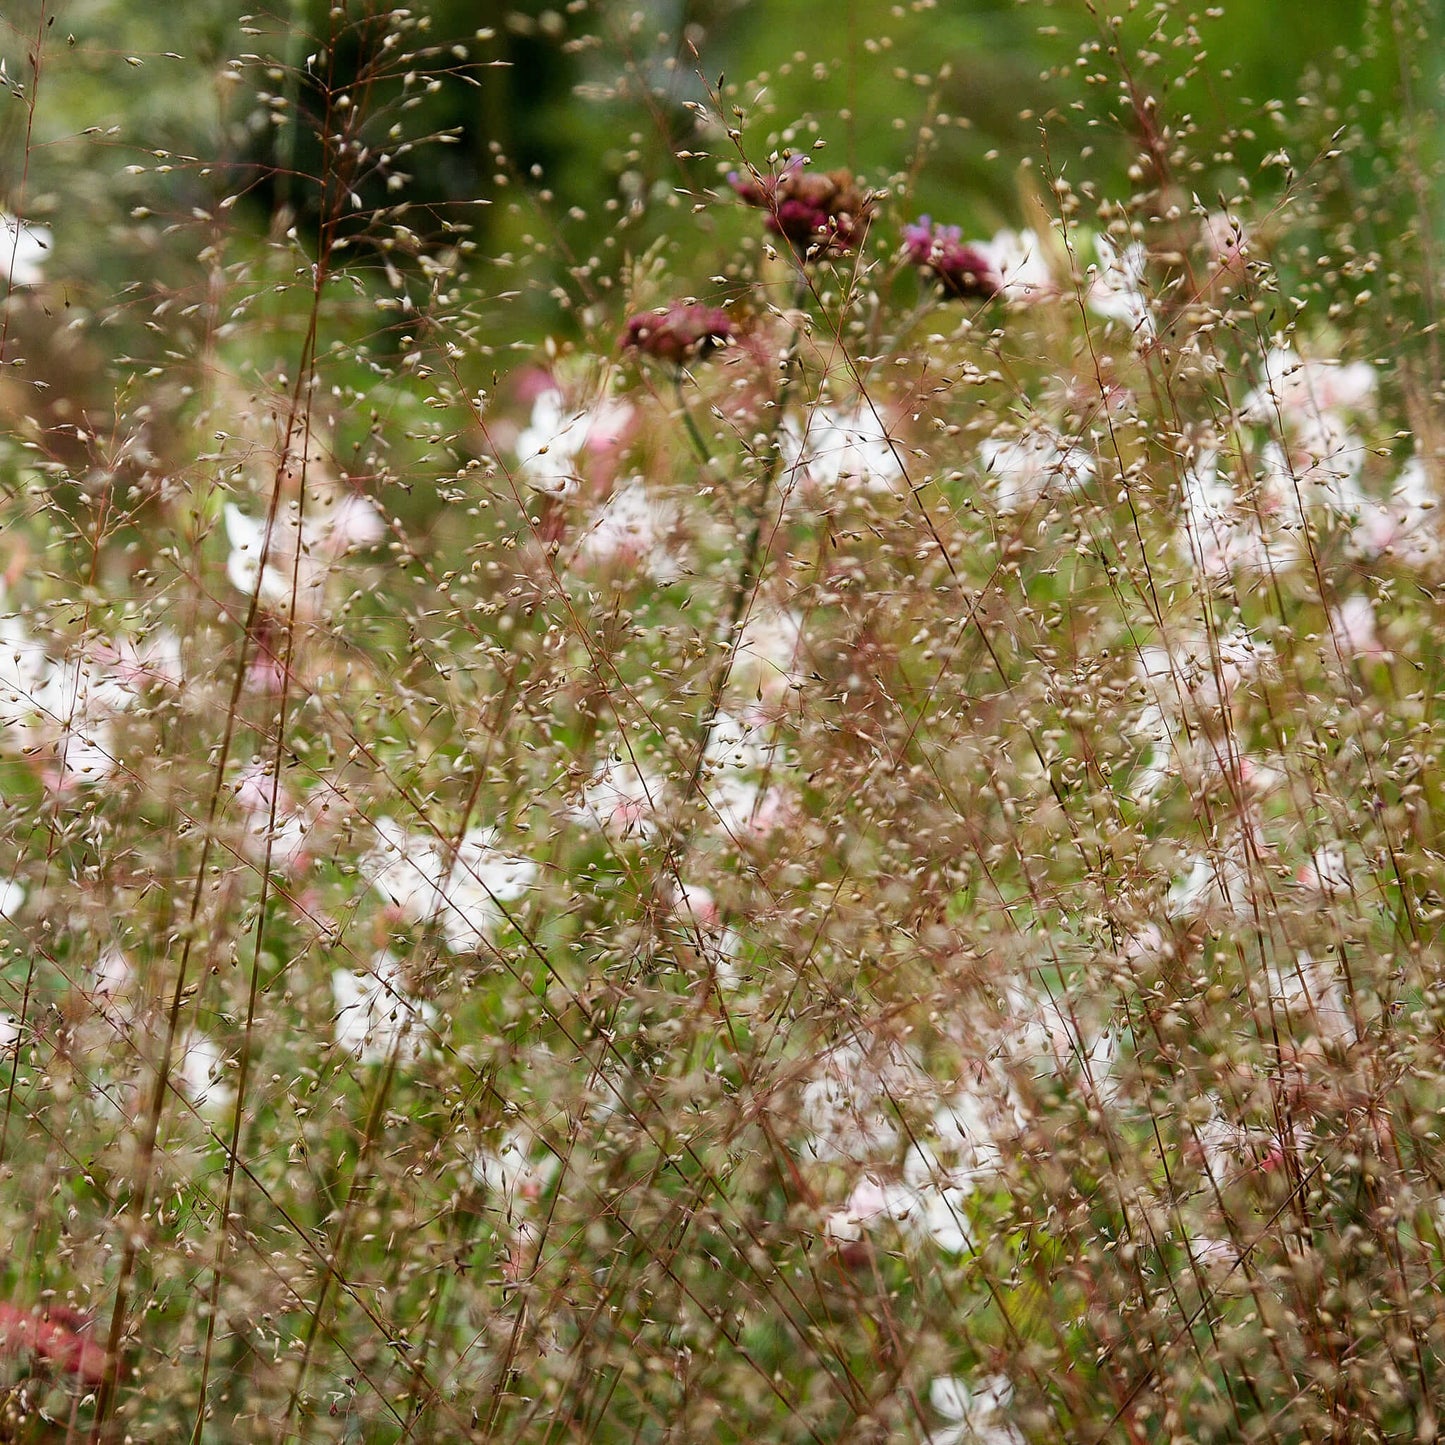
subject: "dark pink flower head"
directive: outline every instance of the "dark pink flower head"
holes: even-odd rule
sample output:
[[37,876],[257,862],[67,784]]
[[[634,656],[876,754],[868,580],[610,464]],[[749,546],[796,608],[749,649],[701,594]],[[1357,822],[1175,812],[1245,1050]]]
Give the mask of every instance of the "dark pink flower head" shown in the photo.
[[657,359],[679,364],[693,358],[701,357],[732,340],[735,333],[731,318],[723,308],[694,304],[673,303],[663,312],[644,313],[631,317],[626,324],[622,339],[624,348],[633,348]]
[[849,170],[837,170],[825,173],[808,171],[804,157],[793,157],[776,176],[743,177],[734,172],[727,176],[730,184],[742,200],[767,212],[766,228],[790,241],[804,258],[828,253],[841,254],[853,249],[866,231],[875,205],[871,193],[861,188]]
[[911,263],[932,273],[950,297],[988,299],[999,295],[1004,281],[983,247],[965,244],[959,227],[933,224],[929,216],[923,215],[916,224],[905,227],[903,233],[906,256]]

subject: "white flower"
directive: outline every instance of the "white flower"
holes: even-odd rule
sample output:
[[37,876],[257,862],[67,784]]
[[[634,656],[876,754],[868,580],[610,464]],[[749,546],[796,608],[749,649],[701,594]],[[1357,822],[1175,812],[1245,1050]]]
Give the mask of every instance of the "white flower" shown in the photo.
[[825,1233],[833,1243],[843,1245],[858,1242],[865,1230],[890,1220],[912,1238],[931,1243],[949,1253],[958,1254],[972,1247],[973,1239],[964,1210],[968,1190],[943,1186],[926,1179],[920,1186],[893,1182],[883,1183],[871,1175],[864,1175],[853,1189],[844,1208],[829,1215],[824,1224]]
[[324,587],[337,562],[351,550],[375,544],[384,534],[384,522],[372,501],[353,493],[339,498],[319,491],[309,497],[304,516],[293,501],[281,508],[272,527],[227,502],[223,510],[224,525],[231,548],[227,563],[227,577],[240,593],[256,596],[262,607],[314,618],[321,609]]
[[1012,513],[1028,509],[1046,497],[1059,492],[1068,495],[1088,484],[1094,473],[1093,459],[1082,448],[1072,445],[1046,425],[1036,424],[1015,437],[990,437],[981,443],[978,450],[979,459],[994,489],[996,506],[1003,512]]
[[113,946],[102,952],[94,967],[91,984],[91,998],[100,1016],[115,1028],[125,1027],[134,1021],[134,1009],[130,996],[135,980],[135,970],[129,959],[120,948]]
[[1255,761],[1235,756],[1224,738],[1228,711],[1238,689],[1270,666],[1274,654],[1269,644],[1256,639],[1244,628],[1219,637],[1212,646],[1206,636],[1178,641],[1172,652],[1160,647],[1140,648],[1135,671],[1146,686],[1148,699],[1131,729],[1149,739],[1150,749],[1131,782],[1130,795],[1142,803],[1154,798],[1170,776],[1187,763],[1204,776],[1236,776],[1258,794],[1268,790],[1275,778],[1271,771]]
[[26,892],[24,886],[14,879],[0,879],[0,920],[13,922],[25,904]]
[[823,1053],[800,1094],[800,1119],[806,1134],[802,1152],[822,1162],[841,1160],[866,1163],[893,1155],[899,1142],[898,1105],[927,1083],[916,1063],[897,1045],[879,1043],[867,1038],[839,1043]]
[[1264,975],[1264,987],[1272,1004],[1303,1024],[1317,1037],[1326,1042],[1348,1042],[1354,1040],[1357,1034],[1354,1017],[1344,999],[1341,976],[1333,965],[1301,951],[1293,967],[1282,969],[1271,965]]
[[1237,919],[1249,918],[1252,908],[1250,849],[1241,830],[1235,830],[1222,846],[1207,855],[1195,855],[1189,860],[1189,871],[1171,884],[1166,899],[1166,912],[1170,918],[1188,920],[1214,912],[1227,912]]
[[655,836],[658,828],[658,817],[666,792],[666,781],[655,770],[638,762],[629,753],[613,755],[603,763],[583,790],[580,806],[574,812],[579,819],[616,839],[636,837],[646,840]]
[[43,282],[43,264],[51,244],[51,233],[48,228],[31,224],[0,211],[0,281],[7,281],[13,287],[37,286]]
[[1238,495],[1232,482],[1218,470],[1217,453],[1208,449],[1201,451],[1182,477],[1182,522],[1178,542],[1179,551],[1206,576],[1222,580],[1237,572],[1283,573],[1299,563],[1299,549],[1286,533],[1277,533],[1274,513],[1283,499],[1263,488],[1256,504],[1251,505]]
[[360,861],[359,872],[409,924],[422,926],[436,921],[450,950],[460,953],[477,951],[505,917],[502,905],[518,900],[536,881],[537,865],[531,860],[496,850],[494,829],[471,829],[454,849],[431,833],[409,833],[387,817],[373,823],[379,844]]
[[516,448],[518,477],[537,490],[558,497],[574,494],[580,486],[578,459],[584,450],[597,451],[615,450],[620,444],[634,413],[628,402],[604,398],[589,410],[570,411],[561,392],[550,388],[536,397],[528,427],[517,437]]
[[790,496],[801,481],[824,494],[845,488],[885,494],[905,477],[898,444],[890,438],[886,428],[868,398],[861,398],[849,412],[824,405],[816,406],[803,426],[790,416],[784,423],[780,440],[785,465],[783,490]]
[[333,972],[331,983],[335,1010],[333,1025],[336,1045],[357,1057],[364,1064],[383,1062],[395,1054],[403,1061],[414,1062],[423,1056],[437,1012],[429,1003],[413,999],[406,991],[401,962],[393,953],[384,950],[374,957],[368,970],[360,973],[345,968]]
[[735,841],[746,836],[763,837],[784,824],[790,812],[788,796],[780,786],[769,782],[777,760],[777,749],[766,737],[772,721],[754,714],[748,721],[720,711],[714,720],[703,762],[702,780],[706,800],[724,833]]
[[1300,436],[1289,453],[1273,441],[1266,444],[1260,455],[1260,510],[1282,527],[1299,529],[1316,508],[1353,521],[1367,508],[1358,480],[1365,454],[1364,441],[1335,420],[1316,426],[1300,429]]
[[27,756],[39,755],[47,783],[59,789],[105,780],[120,767],[118,719],[143,693],[143,679],[116,665],[117,649],[96,645],[60,659],[51,658],[44,647],[30,636],[19,615],[0,616],[0,731],[12,731],[20,750]]
[[178,1042],[176,1060],[170,1075],[177,1088],[200,1112],[214,1116],[224,1113],[234,1096],[232,1088],[223,1079],[224,1057],[216,1044],[203,1034],[193,1032],[185,1035]]
[[1304,425],[1315,425],[1330,413],[1362,410],[1368,406],[1377,387],[1375,368],[1365,361],[1346,365],[1320,360],[1303,360],[1290,348],[1278,347],[1267,352],[1263,365],[1264,380],[1247,394],[1241,410],[1245,419],[1258,424],[1271,425],[1281,420],[1291,429]]
[[1366,501],[1361,509],[1360,519],[1351,537],[1350,550],[1355,557],[1370,560],[1386,555],[1406,566],[1418,568],[1430,565],[1438,559],[1441,549],[1437,526],[1438,501],[1423,460],[1415,455],[1404,467],[1388,502]]
[[1147,250],[1141,242],[1131,242],[1120,251],[1107,236],[1100,234],[1095,237],[1095,249],[1101,268],[1094,276],[1086,296],[1087,306],[1099,316],[1126,323],[1138,344],[1146,343],[1153,340],[1156,335],[1151,303],[1143,285],[1147,264]]
[[1013,1397],[1013,1385],[1005,1375],[993,1374],[971,1384],[960,1377],[942,1377],[934,1379],[930,1386],[929,1399],[935,1411],[951,1423],[946,1429],[930,1431],[928,1438],[936,1445],[1024,1445],[1024,1438],[1015,1426],[1007,1420],[1006,1413]]
[[631,573],[641,572],[660,584],[667,584],[680,576],[681,568],[669,541],[678,524],[678,508],[671,502],[651,495],[640,477],[618,486],[586,526],[576,549],[575,562],[581,570],[621,570]]
[[1329,611],[1329,626],[1330,636],[1342,658],[1370,661],[1386,658],[1390,655],[1379,638],[1373,601],[1367,596],[1357,594],[1346,598]]
[[1328,896],[1349,892],[1353,886],[1343,847],[1337,844],[1328,844],[1315,849],[1305,864],[1300,867],[1297,877],[1302,886]]
[[990,241],[968,243],[987,259],[993,272],[1001,278],[1000,295],[1004,300],[1017,304],[1028,304],[1057,295],[1058,288],[1037,234],[1031,230],[1016,232],[1006,229],[998,231]]
[[500,1197],[503,1211],[509,1219],[540,1199],[558,1172],[561,1160],[545,1148],[526,1130],[514,1127],[504,1135],[496,1149],[479,1149],[468,1162],[474,1179],[481,1188]]
[[803,680],[798,666],[803,647],[803,618],[799,612],[764,606],[750,612],[740,633],[730,678],[738,694],[756,699],[759,706],[774,708]]

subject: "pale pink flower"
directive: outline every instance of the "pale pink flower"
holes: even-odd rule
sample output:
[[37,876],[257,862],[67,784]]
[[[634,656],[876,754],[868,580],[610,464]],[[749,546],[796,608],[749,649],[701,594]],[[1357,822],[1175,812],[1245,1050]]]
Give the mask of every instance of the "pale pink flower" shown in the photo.
[[678,526],[679,512],[674,502],[653,495],[639,477],[620,485],[586,524],[576,549],[575,562],[580,570],[622,572],[629,575],[642,574],[663,585],[674,581],[682,571],[671,540]]
[[639,838],[645,840],[657,835],[660,811],[666,795],[666,781],[659,772],[633,758],[630,753],[615,753],[601,765],[583,790],[580,804],[574,811],[574,816],[616,839]]
[[554,496],[570,496],[581,488],[581,462],[584,454],[609,455],[620,450],[633,423],[634,410],[627,401],[604,398],[588,409],[571,409],[561,391],[550,387],[536,397],[528,426],[519,435],[515,446],[518,476],[536,490]]
[[271,868],[281,873],[298,874],[310,865],[307,844],[312,822],[287,789],[279,784],[272,770],[261,764],[251,764],[241,770],[233,786],[233,793],[243,824],[241,847],[247,858],[258,865],[269,859]]
[[1283,420],[1288,428],[1318,424],[1321,418],[1331,413],[1364,410],[1370,405],[1377,385],[1376,369],[1365,361],[1346,364],[1316,359],[1304,360],[1291,348],[1275,347],[1264,356],[1262,382],[1247,394],[1241,411],[1247,421],[1267,425]]
[[1391,655],[1378,636],[1374,603],[1368,596],[1356,594],[1344,599],[1329,611],[1329,633],[1342,657],[1368,662],[1386,659]]

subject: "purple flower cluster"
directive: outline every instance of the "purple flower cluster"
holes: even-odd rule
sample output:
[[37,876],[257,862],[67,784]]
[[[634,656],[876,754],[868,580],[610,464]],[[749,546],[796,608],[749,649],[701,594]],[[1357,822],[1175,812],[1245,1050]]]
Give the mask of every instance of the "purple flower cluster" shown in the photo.
[[623,348],[633,348],[656,359],[680,364],[689,359],[700,357],[731,341],[735,333],[731,318],[723,308],[673,302],[665,311],[638,314],[627,320],[622,337]]
[[746,177],[731,172],[727,180],[742,200],[767,212],[766,227],[791,242],[805,258],[827,253],[842,254],[856,247],[867,229],[875,205],[871,193],[860,187],[851,172],[842,169],[824,173],[808,171],[804,157],[793,157],[777,175]]
[[960,227],[932,223],[929,216],[923,215],[916,224],[905,227],[903,232],[906,255],[911,263],[931,273],[950,297],[961,298],[992,299],[1003,290],[1003,279],[988,254],[980,246],[964,244]]

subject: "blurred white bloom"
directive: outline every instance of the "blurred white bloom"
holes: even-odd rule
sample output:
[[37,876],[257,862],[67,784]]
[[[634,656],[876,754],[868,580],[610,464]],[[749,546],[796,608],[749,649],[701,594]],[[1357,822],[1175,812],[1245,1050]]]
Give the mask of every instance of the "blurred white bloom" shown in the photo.
[[499,1197],[504,1214],[510,1220],[540,1199],[560,1169],[560,1160],[526,1130],[514,1127],[504,1135],[495,1149],[481,1148],[472,1157],[469,1166],[476,1183],[486,1191]]
[[103,951],[94,966],[90,994],[97,1011],[105,1021],[117,1028],[125,1027],[134,1021],[134,1009],[130,997],[135,981],[134,967],[120,948],[113,946]]
[[1050,1073],[1066,1081],[1076,1081],[1078,1089],[1102,1107],[1110,1107],[1117,1099],[1118,1085],[1114,1072],[1118,1043],[1114,1034],[1106,1029],[1086,1039],[1079,1022],[1075,1002],[1067,993],[1036,994],[1013,983],[1005,989],[1010,1011],[1008,1044],[1013,1057],[1030,1064],[1037,1077]]
[[928,1436],[933,1445],[1024,1445],[1024,1437],[1007,1418],[1006,1413],[1013,1397],[1013,1385],[1005,1375],[993,1374],[971,1384],[961,1377],[942,1377],[934,1379],[930,1386],[929,1397],[934,1410],[951,1423],[942,1430],[931,1430]]
[[24,905],[26,897],[26,889],[14,879],[0,879],[0,919],[11,922],[15,919]]
[[52,236],[48,228],[31,224],[0,210],[0,281],[7,282],[14,287],[36,286],[43,282],[43,263],[50,248]]
[[537,490],[558,497],[572,495],[580,487],[579,458],[584,451],[603,454],[619,449],[633,418],[633,409],[628,402],[605,397],[590,409],[570,410],[561,391],[549,388],[536,397],[528,426],[516,439],[517,472],[521,479]]
[[1216,451],[1202,450],[1182,478],[1182,518],[1177,550],[1204,574],[1223,581],[1236,572],[1284,573],[1299,563],[1299,548],[1288,534],[1279,530],[1275,514],[1280,499],[1264,489],[1252,504],[1241,498],[1229,478],[1219,471]]
[[407,993],[400,959],[386,950],[375,955],[367,971],[336,970],[331,978],[335,1012],[333,1024],[335,1044],[365,1064],[384,1062],[394,1054],[402,1061],[414,1062],[424,1056],[437,1011],[427,1002],[415,1000]]
[[714,720],[703,762],[702,785],[710,809],[724,833],[736,840],[747,836],[764,837],[785,824],[791,812],[789,795],[778,785],[769,781],[777,763],[777,749],[768,739],[772,721],[755,713],[743,718],[721,711]]
[[671,501],[653,496],[639,477],[617,487],[585,527],[574,556],[578,567],[583,570],[623,570],[632,574],[643,573],[659,584],[667,584],[680,576],[681,568],[671,546],[671,538],[678,524],[679,511]]
[[1314,959],[1308,952],[1300,951],[1292,968],[1269,967],[1263,979],[1271,1002],[1293,1018],[1307,1024],[1314,1035],[1325,1042],[1349,1042],[1356,1038],[1355,1020],[1344,998],[1341,978],[1333,963]]
[[1246,421],[1268,425],[1282,420],[1288,429],[1317,424],[1330,413],[1362,410],[1371,403],[1377,384],[1375,369],[1366,361],[1346,365],[1318,360],[1303,360],[1292,348],[1278,347],[1268,351],[1263,364],[1263,381],[1247,394],[1241,410]]
[[803,648],[803,620],[800,612],[760,605],[749,614],[740,633],[730,679],[738,694],[755,699],[759,707],[774,708],[785,699],[788,692],[802,681],[799,664]]
[[1121,251],[1104,233],[1095,236],[1095,250],[1101,266],[1092,279],[1085,299],[1089,309],[1104,318],[1123,322],[1128,326],[1138,344],[1153,341],[1156,333],[1151,304],[1143,285],[1147,267],[1147,250],[1141,242],[1128,243]]
[[170,1076],[177,1088],[200,1112],[214,1116],[225,1112],[234,1097],[233,1089],[224,1080],[224,1058],[218,1046],[205,1035],[191,1031],[178,1041],[175,1061]]
[[658,817],[666,792],[666,782],[658,772],[635,761],[631,755],[614,754],[602,764],[584,789],[575,816],[617,840],[635,837],[646,840],[655,836],[658,828]]
[[79,783],[95,783],[110,777],[120,765],[117,721],[142,695],[146,678],[117,664],[117,650],[105,645],[92,646],[60,659],[51,658],[42,644],[31,637],[21,617],[13,614],[0,616],[0,732],[13,732],[20,752],[39,761],[46,784],[61,790]]
[[898,444],[891,440],[882,421],[867,398],[861,398],[849,412],[825,405],[815,406],[803,424],[790,416],[783,424],[780,439],[784,463],[783,492],[789,496],[801,484],[826,494],[843,488],[879,493],[890,492],[905,477]]
[[1214,1115],[1193,1130],[1193,1143],[1197,1149],[1202,1170],[1215,1189],[1221,1191],[1254,1168],[1257,1161],[1251,1146],[1250,1134],[1243,1125],[1227,1120],[1219,1110],[1219,1104],[1216,1099]]
[[22,1034],[18,1020],[8,1011],[0,1011],[0,1050],[8,1051],[15,1046]]
[[899,1142],[898,1105],[928,1084],[916,1062],[899,1046],[866,1038],[838,1043],[818,1058],[811,1078],[801,1088],[800,1121],[805,1132],[802,1153],[820,1161],[844,1160],[864,1164],[893,1156]]
[[1366,503],[1358,478],[1366,454],[1363,440],[1336,421],[1309,430],[1289,453],[1272,440],[1260,452],[1259,506],[1262,514],[1283,527],[1297,529],[1319,509],[1353,521],[1363,513]]
[[858,1242],[866,1230],[889,1220],[914,1239],[932,1244],[948,1253],[959,1254],[972,1247],[973,1239],[964,1210],[968,1190],[938,1184],[926,1179],[920,1185],[884,1183],[867,1174],[855,1186],[844,1208],[829,1215],[824,1224],[825,1235],[837,1246]]
[[918,1135],[906,1154],[903,1169],[905,1181],[917,1189],[929,1183],[941,1188],[969,1193],[981,1182],[998,1174],[1004,1163],[999,1141],[1004,1132],[1015,1136],[1024,1125],[1023,1116],[1017,1111],[1006,1083],[987,1071],[979,1087],[959,1090],[936,1108],[929,1130]]
[[265,765],[255,764],[242,769],[232,788],[243,822],[241,845],[247,859],[261,865],[269,855],[271,869],[284,873],[299,873],[308,865],[307,844],[313,821]]
[[1390,655],[1379,638],[1373,600],[1367,596],[1356,594],[1346,598],[1329,611],[1330,636],[1342,657],[1368,662],[1386,658]]
[[1352,881],[1343,847],[1336,843],[1317,848],[1299,870],[1297,876],[1299,883],[1304,887],[1330,896],[1351,891]]
[[1191,1235],[1183,1242],[1193,1262],[1207,1269],[1232,1268],[1240,1259],[1239,1247],[1231,1240],[1199,1235]]
[[535,883],[538,866],[531,860],[496,850],[494,829],[470,829],[455,849],[431,833],[409,833],[387,817],[373,823],[379,844],[360,861],[359,873],[410,925],[437,923],[450,950],[460,953],[477,951],[504,918],[503,905],[516,901]]
[[1273,771],[1254,760],[1234,756],[1229,750],[1226,714],[1238,689],[1271,667],[1274,656],[1272,646],[1253,637],[1246,628],[1217,637],[1212,647],[1207,636],[1176,641],[1174,652],[1155,646],[1140,648],[1135,671],[1147,688],[1147,699],[1131,730],[1149,740],[1150,748],[1131,781],[1130,796],[1143,803],[1156,796],[1169,778],[1186,764],[1204,776],[1234,775],[1255,794],[1266,792],[1275,780]]
[[997,232],[990,241],[969,243],[970,247],[980,252],[1001,280],[1000,295],[1009,302],[1023,305],[1046,299],[1058,294],[1058,286],[1036,232],[1027,229],[1017,232],[1005,229]]
[[1423,460],[1415,455],[1404,467],[1387,503],[1370,500],[1363,504],[1359,522],[1352,535],[1350,550],[1354,556],[1368,560],[1387,555],[1404,565],[1417,568],[1432,564],[1439,558],[1441,549],[1438,527],[1439,504]]
[[304,516],[294,501],[283,505],[269,530],[265,518],[255,519],[230,502],[223,509],[224,525],[231,548],[227,563],[227,577],[240,593],[256,596],[263,607],[313,618],[321,609],[325,584],[338,562],[354,549],[375,545],[386,532],[381,514],[370,500],[352,493],[339,497],[319,490],[308,497]]
[[979,444],[979,459],[994,491],[995,503],[1002,512],[1013,513],[1030,508],[1044,498],[1059,493],[1069,495],[1088,484],[1094,473],[1094,461],[1084,449],[1070,444],[1054,430],[1040,422],[1014,437],[990,437]]
[[1251,874],[1244,837],[1236,829],[1224,845],[1209,855],[1197,855],[1189,860],[1189,871],[1172,883],[1166,897],[1166,912],[1170,918],[1187,920],[1203,916],[1214,911],[1224,911],[1238,918],[1247,918],[1252,911]]
[[870,1174],[865,1174],[854,1186],[843,1208],[830,1214],[824,1222],[824,1232],[831,1242],[842,1245],[857,1242],[868,1228],[886,1219],[897,1220],[917,1204],[915,1193],[908,1185],[882,1182]]

